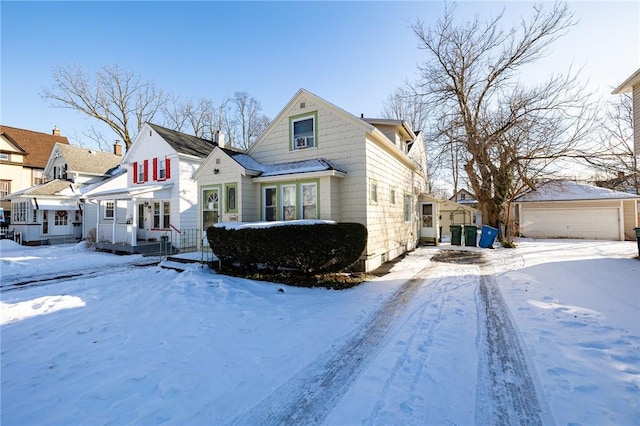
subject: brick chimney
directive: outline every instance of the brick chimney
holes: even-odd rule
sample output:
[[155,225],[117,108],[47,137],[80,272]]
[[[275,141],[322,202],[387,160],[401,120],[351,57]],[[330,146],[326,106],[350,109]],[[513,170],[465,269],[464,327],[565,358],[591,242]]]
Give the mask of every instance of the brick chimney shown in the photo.
[[52,133],[55,136],[60,136],[60,129],[56,126],[58,125],[54,126]]
[[218,130],[215,132],[214,139],[214,144],[220,147],[220,148],[224,148],[225,147],[224,134]]
[[122,147],[119,140],[115,140],[113,147],[113,153],[118,156],[122,156]]

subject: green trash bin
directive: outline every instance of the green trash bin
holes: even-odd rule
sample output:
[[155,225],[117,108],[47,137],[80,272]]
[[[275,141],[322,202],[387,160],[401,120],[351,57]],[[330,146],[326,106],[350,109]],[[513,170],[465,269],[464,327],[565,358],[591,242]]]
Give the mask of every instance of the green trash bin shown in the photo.
[[469,246],[476,247],[477,245],[477,227],[473,225],[465,225],[464,227],[465,239],[465,246]]
[[451,237],[451,244],[460,246],[461,244],[462,225],[450,225]]
[[640,256],[640,227],[635,227],[637,228],[634,228],[636,236],[637,243],[638,249],[638,256]]

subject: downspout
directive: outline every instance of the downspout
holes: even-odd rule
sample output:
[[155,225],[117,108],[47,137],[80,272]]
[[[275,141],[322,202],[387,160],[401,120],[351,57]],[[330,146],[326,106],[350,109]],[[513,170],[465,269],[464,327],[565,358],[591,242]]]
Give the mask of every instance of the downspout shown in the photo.
[[99,198],[97,201],[96,226],[96,244],[99,240],[100,242],[100,225],[99,221],[100,215],[101,201]]
[[117,212],[118,208],[117,199],[113,199],[114,205],[113,217],[112,230],[112,244],[116,244],[116,233],[117,229],[116,225],[117,219]]

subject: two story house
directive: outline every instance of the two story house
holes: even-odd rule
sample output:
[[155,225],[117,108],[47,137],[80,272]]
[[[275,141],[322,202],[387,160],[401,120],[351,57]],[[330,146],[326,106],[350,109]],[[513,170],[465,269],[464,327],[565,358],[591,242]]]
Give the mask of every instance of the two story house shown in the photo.
[[10,228],[21,243],[33,245],[75,242],[86,235],[83,231],[83,215],[91,214],[91,206],[84,206],[82,194],[85,189],[111,178],[122,158],[120,154],[120,146],[117,142],[114,147],[114,153],[97,151],[61,143],[55,143],[43,171],[44,182],[12,193],[5,197],[11,204],[12,220]]
[[[60,134],[60,130],[56,126],[50,134],[3,125],[0,125],[0,199],[14,192],[20,191],[45,182],[44,169],[55,144],[69,145],[68,139]],[[11,222],[11,204],[9,200],[0,201],[0,209],[3,209],[7,222]]]
[[367,248],[361,260],[361,269],[369,271],[415,247],[421,241],[437,242],[438,236],[438,201],[425,194],[426,156],[422,136],[415,133],[405,121],[357,117],[301,88],[246,153],[236,151],[218,143],[192,177],[197,181],[198,211],[198,228],[203,230],[215,223],[223,221],[239,221],[246,222],[315,219],[362,223],[368,230]]

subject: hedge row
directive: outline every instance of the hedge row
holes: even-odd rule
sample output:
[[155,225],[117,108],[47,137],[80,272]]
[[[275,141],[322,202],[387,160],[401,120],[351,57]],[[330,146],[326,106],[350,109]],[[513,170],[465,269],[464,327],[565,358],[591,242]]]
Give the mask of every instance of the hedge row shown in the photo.
[[258,228],[229,229],[214,226],[207,228],[207,237],[212,250],[225,266],[234,265],[247,269],[263,268],[274,271],[283,270],[295,270],[308,275],[341,271],[356,262],[365,249],[367,237],[366,227],[358,223],[339,223],[333,224],[322,223],[318,224],[293,225]]

